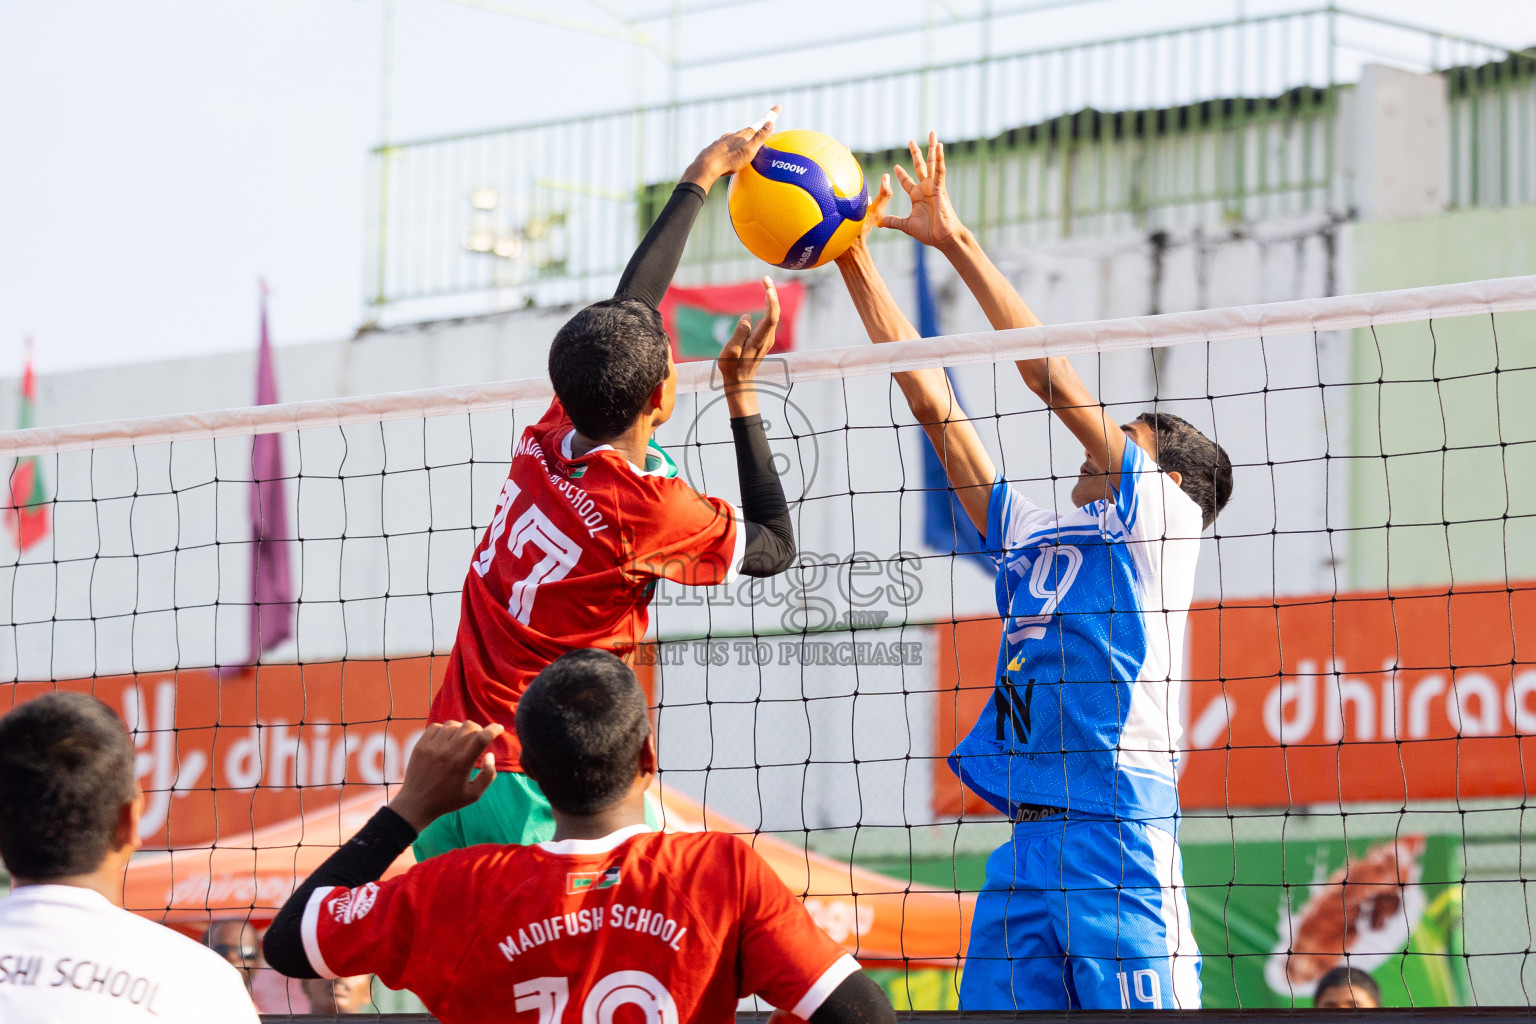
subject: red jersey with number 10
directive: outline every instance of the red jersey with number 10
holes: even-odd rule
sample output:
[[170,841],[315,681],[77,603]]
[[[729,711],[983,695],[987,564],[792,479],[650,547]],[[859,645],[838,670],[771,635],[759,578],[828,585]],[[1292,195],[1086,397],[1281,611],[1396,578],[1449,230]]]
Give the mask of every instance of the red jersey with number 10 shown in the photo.
[[467,720],[483,725],[499,722],[507,729],[494,748],[498,770],[520,770],[520,749],[513,726],[517,701],[535,675],[564,652],[597,646],[628,659],[647,630],[650,595],[658,578],[701,587],[730,582],[739,568],[745,540],[734,507],[727,501],[702,495],[671,473],[670,463],[643,471],[609,445],[572,457],[573,427],[557,399],[539,422],[524,430],[489,527],[476,549],[464,586],[458,632],[442,685],[431,704],[430,721]]
[[480,845],[436,856],[392,879],[351,889],[324,886],[312,893],[302,919],[302,938],[311,967],[324,978],[374,973],[390,988],[410,988],[443,1024],[514,1021],[518,1024],[729,1024],[740,998],[754,994],[805,1019],[859,966],[821,929],[762,859],[737,837],[724,833],[651,833],[641,824],[596,840],[570,840],[527,846]]

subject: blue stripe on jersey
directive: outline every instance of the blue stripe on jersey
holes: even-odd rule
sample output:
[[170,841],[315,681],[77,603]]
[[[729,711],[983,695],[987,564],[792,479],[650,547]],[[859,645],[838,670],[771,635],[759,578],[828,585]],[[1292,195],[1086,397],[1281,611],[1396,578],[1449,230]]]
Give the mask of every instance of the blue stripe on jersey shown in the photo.
[[1100,501],[1059,518],[1020,499],[1003,479],[995,482],[989,504],[986,548],[1000,554],[995,596],[1006,628],[996,668],[994,694],[971,731],[950,756],[950,765],[964,782],[1006,815],[1027,804],[1068,807],[1077,813],[1136,820],[1166,820],[1177,814],[1176,752],[1141,753],[1137,765],[1120,765],[1119,746],[1147,654],[1148,641],[1140,594],[1144,592],[1127,533],[1139,510],[1138,487],[1158,485],[1159,469],[1131,442],[1122,461],[1121,484],[1113,506]]
[[[1150,460],[1143,457],[1140,449],[1134,442],[1128,442],[1126,457],[1122,459],[1122,479],[1116,495],[1116,508],[1120,519],[1127,531],[1134,529],[1139,505],[1139,493],[1141,488],[1136,485],[1144,483],[1140,476],[1146,467],[1151,467]],[[1124,475],[1134,462],[1135,468],[1129,470],[1134,474],[1132,479],[1127,480]],[[1160,472],[1153,467],[1151,471]],[[1136,449],[1133,456],[1131,449]]]
[[799,186],[816,201],[822,219],[793,244],[783,260],[775,265],[787,269],[800,269],[815,262],[832,235],[844,220],[862,220],[867,210],[869,200],[867,187],[862,184],[858,195],[853,197],[839,197],[828,175],[821,165],[803,155],[763,146],[753,158],[752,167],[769,180]]

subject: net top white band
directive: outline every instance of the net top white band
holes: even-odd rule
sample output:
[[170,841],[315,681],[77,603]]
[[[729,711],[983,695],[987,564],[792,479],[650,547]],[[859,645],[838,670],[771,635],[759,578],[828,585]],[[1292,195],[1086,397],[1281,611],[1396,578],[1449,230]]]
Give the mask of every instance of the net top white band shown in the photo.
[[[970,333],[889,343],[790,353],[783,356],[784,383],[860,376],[937,366],[949,366],[1270,337],[1300,335],[1443,318],[1536,310],[1536,275],[1401,290],[1060,325]],[[360,397],[322,400],[0,432],[0,458],[341,426],[349,424],[541,407],[552,398],[552,387],[546,377]],[[679,392],[703,392],[719,388],[712,361],[699,361],[678,366]]]

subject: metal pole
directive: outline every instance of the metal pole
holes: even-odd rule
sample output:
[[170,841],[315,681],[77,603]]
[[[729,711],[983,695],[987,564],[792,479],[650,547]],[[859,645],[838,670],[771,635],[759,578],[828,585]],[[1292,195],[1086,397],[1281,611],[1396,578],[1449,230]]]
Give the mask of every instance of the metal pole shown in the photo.
[[934,14],[935,0],[924,0],[924,19],[922,29],[923,51],[923,63],[921,73],[921,96],[920,109],[921,123],[920,134],[926,137],[926,133],[932,126],[931,91],[931,76],[934,62],[935,50],[934,32],[936,19]]
[[[1337,6],[1334,0],[1330,0],[1326,8],[1327,48],[1326,58],[1328,110],[1333,121],[1337,125],[1338,101],[1337,71],[1336,62],[1338,41],[1337,28]],[[1329,191],[1334,192],[1336,188],[1336,149],[1338,142],[1336,130],[1330,129],[1324,133],[1325,165],[1323,178]],[[1340,204],[1346,210],[1351,204],[1350,197],[1345,195]]]
[[991,42],[993,5],[991,0],[983,0],[980,23],[981,29],[981,56],[979,74],[978,130],[980,163],[978,198],[980,205],[977,219],[981,244],[987,244],[994,218],[989,208],[989,186],[993,169],[992,127],[990,121],[991,74],[992,52]]
[[[633,51],[635,150],[634,180],[631,193],[638,211],[646,183],[645,162],[646,118],[644,97],[645,85],[644,48],[637,40]],[[635,225],[638,240],[640,229],[637,221]]]
[[669,159],[675,164],[680,163],[679,142],[680,70],[681,58],[682,0],[673,0],[670,13],[668,50],[669,56],[668,79],[668,97],[669,105],[667,146]]
[[388,221],[392,151],[389,144],[391,135],[392,101],[395,54],[395,0],[382,0],[380,105],[379,112],[379,171],[378,182],[379,192],[376,233],[375,275],[373,304],[376,315],[386,303],[388,235]]

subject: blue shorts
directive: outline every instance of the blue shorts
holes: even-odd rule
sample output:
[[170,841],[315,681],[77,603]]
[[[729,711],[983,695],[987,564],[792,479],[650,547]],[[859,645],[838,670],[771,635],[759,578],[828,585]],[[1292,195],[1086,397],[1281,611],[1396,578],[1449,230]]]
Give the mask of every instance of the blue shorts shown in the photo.
[[1192,935],[1177,844],[1171,832],[1145,823],[1090,819],[1068,820],[1065,816],[1015,824],[1012,838],[988,859],[986,887],[978,896],[960,988],[962,1010],[1200,1008],[1200,956]]

